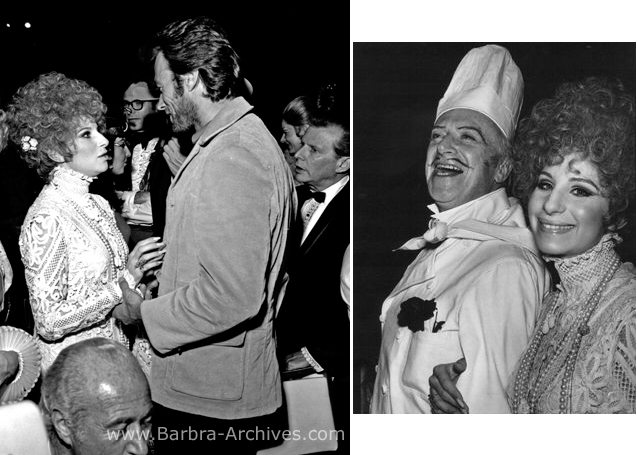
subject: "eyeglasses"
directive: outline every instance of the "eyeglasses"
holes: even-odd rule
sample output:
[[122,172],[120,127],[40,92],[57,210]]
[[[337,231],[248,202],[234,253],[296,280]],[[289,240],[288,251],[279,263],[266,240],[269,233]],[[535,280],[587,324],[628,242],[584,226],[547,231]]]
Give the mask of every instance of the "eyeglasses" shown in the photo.
[[154,102],[158,100],[160,98],[153,98],[155,99],[147,100],[134,100],[129,102],[125,101],[122,102],[122,110],[129,110],[131,109],[137,111],[141,110],[143,107],[144,103],[149,102]]

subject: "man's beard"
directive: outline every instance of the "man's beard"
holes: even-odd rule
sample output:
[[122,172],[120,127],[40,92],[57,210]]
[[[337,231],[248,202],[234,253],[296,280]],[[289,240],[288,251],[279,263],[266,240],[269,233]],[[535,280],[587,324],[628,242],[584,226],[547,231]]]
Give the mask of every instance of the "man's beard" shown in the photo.
[[193,101],[182,96],[177,104],[175,104],[174,112],[172,116],[172,128],[173,132],[183,132],[188,130],[197,123],[197,111],[195,103]]

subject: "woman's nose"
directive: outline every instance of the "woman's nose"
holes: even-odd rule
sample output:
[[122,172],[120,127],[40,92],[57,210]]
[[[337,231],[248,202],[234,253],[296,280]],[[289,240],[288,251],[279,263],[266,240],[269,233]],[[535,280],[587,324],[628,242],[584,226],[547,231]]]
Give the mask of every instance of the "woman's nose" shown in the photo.
[[560,192],[556,191],[551,191],[545,198],[543,206],[543,210],[548,214],[559,213],[564,210],[564,205],[563,196]]

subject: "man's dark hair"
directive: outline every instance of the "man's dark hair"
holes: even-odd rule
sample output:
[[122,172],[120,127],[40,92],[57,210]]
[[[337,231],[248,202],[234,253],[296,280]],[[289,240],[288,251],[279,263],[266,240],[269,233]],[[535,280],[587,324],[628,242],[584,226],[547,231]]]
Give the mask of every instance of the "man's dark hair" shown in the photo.
[[[228,98],[235,98],[241,89],[240,82],[244,81],[240,75],[239,57],[231,46],[224,30],[210,18],[203,16],[180,20],[171,23],[164,27],[149,43],[142,51],[141,58],[146,61],[155,59],[160,51],[168,63],[170,70],[177,76],[183,75],[196,70],[207,90],[207,97],[215,102]],[[183,87],[181,79],[176,77],[176,88],[178,95],[183,94]]]
[[318,127],[338,127],[343,131],[340,140],[334,145],[335,153],[339,156],[350,156],[350,132],[349,109],[349,100],[345,98],[344,93],[346,93],[334,84],[323,86],[319,91],[314,104],[314,109],[309,121],[311,126]]

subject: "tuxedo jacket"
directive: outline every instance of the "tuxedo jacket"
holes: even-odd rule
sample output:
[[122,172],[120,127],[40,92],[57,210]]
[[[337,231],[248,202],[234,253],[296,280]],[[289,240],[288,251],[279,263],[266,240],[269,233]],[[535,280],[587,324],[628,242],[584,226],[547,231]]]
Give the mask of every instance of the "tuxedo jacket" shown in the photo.
[[[299,351],[304,347],[329,375],[336,377],[347,376],[349,369],[349,319],[346,304],[341,295],[340,288],[340,275],[343,257],[350,240],[350,209],[349,190],[350,186],[349,181],[327,206],[301,246],[302,226],[301,216],[297,216],[293,245],[292,258],[288,268],[289,282],[276,319],[277,341],[277,350],[282,366],[286,355]],[[304,202],[299,198],[299,212]]]

